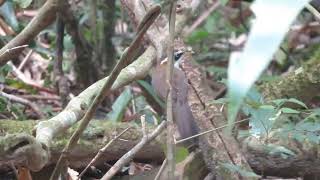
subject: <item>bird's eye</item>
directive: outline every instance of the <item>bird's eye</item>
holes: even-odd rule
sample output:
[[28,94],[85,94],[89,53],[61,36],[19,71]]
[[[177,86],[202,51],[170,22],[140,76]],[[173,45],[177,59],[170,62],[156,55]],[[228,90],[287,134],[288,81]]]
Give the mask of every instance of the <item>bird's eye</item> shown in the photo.
[[183,54],[183,51],[178,51],[174,53],[175,62],[176,61],[178,61]]

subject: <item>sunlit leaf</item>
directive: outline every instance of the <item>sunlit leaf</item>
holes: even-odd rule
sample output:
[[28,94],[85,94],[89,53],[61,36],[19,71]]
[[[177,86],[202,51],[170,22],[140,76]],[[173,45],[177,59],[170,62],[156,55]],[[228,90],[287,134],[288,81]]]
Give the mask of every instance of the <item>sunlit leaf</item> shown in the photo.
[[10,86],[13,87],[17,88],[18,89],[23,89],[27,91],[28,92],[33,94],[37,92],[37,90],[30,85],[27,84],[19,80],[11,79],[5,79],[5,83]]
[[[228,75],[228,83],[230,103],[228,109],[228,120],[230,125],[234,122],[238,111],[243,100],[243,99],[253,84],[259,77],[270,62],[272,57],[277,50],[280,44],[289,28],[290,25],[304,6],[310,0],[294,0],[296,1],[288,0],[258,0],[253,3],[252,8],[256,16],[256,18],[253,24],[246,44],[242,53],[235,53],[231,55],[229,64]],[[229,133],[233,127],[233,126],[229,126]]]

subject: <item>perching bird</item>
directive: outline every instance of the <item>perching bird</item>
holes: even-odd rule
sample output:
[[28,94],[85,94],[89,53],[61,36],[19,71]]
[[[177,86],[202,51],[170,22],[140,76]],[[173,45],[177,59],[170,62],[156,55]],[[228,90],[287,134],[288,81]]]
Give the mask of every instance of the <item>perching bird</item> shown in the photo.
[[[173,86],[172,92],[173,106],[173,119],[178,128],[179,133],[182,139],[195,135],[199,132],[199,130],[194,120],[192,113],[188,104],[188,84],[187,79],[184,73],[179,66],[179,60],[183,55],[184,51],[179,50],[175,50],[174,56],[175,58],[172,86]],[[162,61],[157,63],[154,68],[152,72],[152,85],[157,93],[161,99],[166,100],[168,86],[166,80],[166,76],[167,60]],[[187,144],[196,144],[197,138],[190,140],[192,142]]]

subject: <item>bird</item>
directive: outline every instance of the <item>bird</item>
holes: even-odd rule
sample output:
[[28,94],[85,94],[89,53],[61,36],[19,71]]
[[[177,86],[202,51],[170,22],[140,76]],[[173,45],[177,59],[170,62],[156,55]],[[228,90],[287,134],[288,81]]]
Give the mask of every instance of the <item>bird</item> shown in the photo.
[[[187,138],[194,135],[198,134],[199,130],[198,126],[196,124],[189,105],[188,102],[188,82],[186,77],[179,65],[185,51],[186,50],[174,50],[174,61],[175,59],[173,71],[172,90],[172,102],[173,120],[177,127],[181,139]],[[166,80],[167,58],[156,64],[152,71],[151,76],[151,83],[156,93],[161,99],[165,101],[167,95],[168,85]],[[198,138],[193,138],[185,144],[189,146],[197,145]]]

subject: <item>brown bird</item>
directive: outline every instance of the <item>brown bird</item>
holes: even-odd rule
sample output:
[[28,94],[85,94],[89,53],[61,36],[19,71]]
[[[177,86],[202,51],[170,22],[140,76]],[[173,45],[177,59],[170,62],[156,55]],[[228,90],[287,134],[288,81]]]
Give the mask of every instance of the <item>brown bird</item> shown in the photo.
[[[173,106],[173,119],[178,128],[179,133],[182,138],[186,138],[194,135],[198,133],[199,131],[198,127],[195,122],[192,113],[188,104],[188,84],[187,79],[184,73],[179,66],[179,61],[182,56],[184,52],[180,50],[174,52],[175,61],[173,73],[173,80],[172,84],[173,88],[172,90]],[[156,64],[151,74],[152,78],[152,85],[157,93],[161,99],[166,100],[167,93],[168,87],[166,80],[166,74],[167,62],[168,61],[164,60]],[[195,139],[189,140],[192,142],[186,143],[189,145],[197,143],[197,138],[193,138]]]

